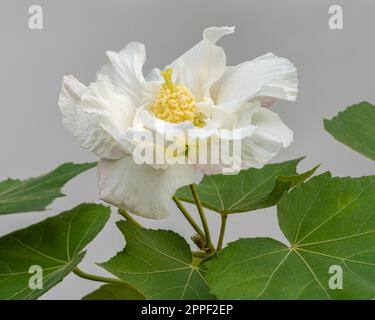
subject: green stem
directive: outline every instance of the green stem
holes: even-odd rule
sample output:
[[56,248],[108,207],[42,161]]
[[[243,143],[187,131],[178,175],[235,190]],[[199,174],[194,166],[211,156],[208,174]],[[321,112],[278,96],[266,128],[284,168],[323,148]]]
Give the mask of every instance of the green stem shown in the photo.
[[199,235],[204,239],[205,239],[205,235],[201,228],[199,227],[195,221],[191,216],[184,206],[178,198],[177,196],[173,196],[173,200],[176,204],[179,209],[190,224]]
[[205,258],[209,256],[210,255],[206,252],[202,251],[194,251],[196,252],[192,252],[193,257]]
[[121,216],[122,216],[127,220],[129,221],[135,225],[140,228],[143,228],[143,226],[130,215],[127,211],[123,209],[119,209],[118,212]]
[[207,246],[209,247],[211,251],[215,249],[214,248],[211,241],[210,233],[207,222],[204,212],[203,207],[200,200],[195,184],[191,184],[190,187],[192,193],[201,219],[205,234],[205,238]]
[[226,226],[227,219],[227,215],[225,214],[221,214],[221,227],[218,241],[217,248],[218,251],[222,249],[223,242]]
[[82,278],[94,281],[101,282],[109,283],[114,284],[120,284],[125,286],[129,286],[127,284],[122,281],[118,279],[113,278],[105,277],[89,274],[85,272],[84,272],[77,267],[72,271],[76,274],[76,275]]

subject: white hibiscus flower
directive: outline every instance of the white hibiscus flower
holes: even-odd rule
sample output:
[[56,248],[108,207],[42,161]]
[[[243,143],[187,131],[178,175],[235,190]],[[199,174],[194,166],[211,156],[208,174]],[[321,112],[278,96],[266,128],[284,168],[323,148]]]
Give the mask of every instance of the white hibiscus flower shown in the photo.
[[[234,27],[211,27],[204,30],[203,40],[176,60],[162,72],[155,68],[145,78],[142,71],[145,60],[145,48],[143,44],[132,42],[118,53],[110,51],[106,53],[108,61],[97,74],[97,81],[87,87],[72,76],[64,77],[63,86],[59,99],[59,105],[62,112],[64,125],[79,141],[81,146],[94,152],[100,159],[98,166],[98,176],[100,196],[104,201],[144,217],[157,219],[166,217],[174,208],[172,197],[178,188],[194,183],[198,183],[203,174],[217,174],[227,168],[224,163],[201,163],[165,165],[138,164],[134,161],[133,152],[138,144],[137,135],[143,132],[148,132],[172,142],[175,130],[189,131],[189,135],[218,144],[231,138],[220,137],[219,129],[235,130],[241,133],[241,169],[252,167],[260,168],[293,140],[293,133],[281,120],[278,115],[265,108],[277,99],[295,101],[297,93],[297,70],[288,60],[269,53],[258,58],[235,66],[226,66],[226,57],[223,49],[215,44],[223,35],[234,33]],[[183,145],[178,156],[189,157],[188,146]],[[160,146],[154,145],[155,150]]]

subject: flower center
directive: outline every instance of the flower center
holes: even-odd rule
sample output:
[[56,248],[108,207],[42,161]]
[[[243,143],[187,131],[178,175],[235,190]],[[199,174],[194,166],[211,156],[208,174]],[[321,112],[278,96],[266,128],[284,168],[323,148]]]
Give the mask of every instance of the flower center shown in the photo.
[[151,106],[150,111],[158,118],[168,122],[177,123],[185,121],[189,121],[193,122],[195,126],[201,127],[205,125],[203,118],[203,114],[197,111],[194,95],[184,86],[180,85],[175,86],[172,81],[171,74],[172,76],[172,69],[170,68],[161,73],[165,82],[160,88],[153,105]]

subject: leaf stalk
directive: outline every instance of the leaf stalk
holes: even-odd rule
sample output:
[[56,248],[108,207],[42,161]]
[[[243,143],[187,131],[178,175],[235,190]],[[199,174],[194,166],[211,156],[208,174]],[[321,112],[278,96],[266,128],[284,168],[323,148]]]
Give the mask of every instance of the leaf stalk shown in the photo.
[[198,210],[201,220],[204,229],[206,244],[209,249],[210,253],[211,252],[215,251],[215,249],[213,245],[212,245],[210,233],[208,225],[201,201],[200,200],[195,184],[191,184],[190,187],[192,194]]

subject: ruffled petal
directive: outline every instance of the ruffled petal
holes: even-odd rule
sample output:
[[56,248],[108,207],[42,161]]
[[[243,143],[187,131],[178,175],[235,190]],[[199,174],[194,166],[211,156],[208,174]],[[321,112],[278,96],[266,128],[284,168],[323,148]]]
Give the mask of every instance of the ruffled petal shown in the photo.
[[210,27],[206,28],[203,32],[203,38],[213,43],[215,43],[221,39],[224,35],[226,35],[234,33],[235,29],[235,27],[233,26],[231,27]]
[[[208,145],[203,153],[208,154],[204,157],[210,160],[205,162],[198,161],[195,165],[195,169],[206,175],[221,174],[232,174],[252,167],[257,168],[261,168],[275,156],[281,150],[282,143],[271,135],[256,129],[253,125],[243,128],[234,130],[226,138],[223,134],[212,135],[207,141],[199,143],[202,149],[205,142]],[[229,150],[226,157],[221,156],[221,150]],[[195,163],[190,154],[188,155],[192,162]],[[213,157],[218,160],[212,161]],[[190,145],[188,150],[191,150]]]
[[281,141],[283,147],[285,148],[289,146],[293,141],[293,131],[289,128],[284,123],[279,116],[279,115],[265,108],[257,108],[252,111],[251,116],[251,124],[257,127],[259,131],[269,134],[273,135],[277,140]]
[[212,88],[211,93],[214,102],[218,105],[222,105],[226,107],[233,107],[240,106],[247,101],[259,101],[264,107],[270,104],[276,99],[281,99],[293,101],[296,99],[298,88],[297,70],[291,62],[284,58],[278,57],[271,53],[269,53],[251,61],[240,64],[234,67],[228,67],[223,76]]
[[120,144],[101,126],[97,115],[83,110],[81,104],[81,97],[89,89],[72,76],[66,76],[63,81],[62,90],[60,94],[58,103],[63,116],[63,121],[64,125],[78,140],[82,147],[95,153],[97,156],[110,159],[118,159],[124,156],[126,152]]
[[[237,172],[241,170],[251,168],[261,168],[275,156],[278,154],[281,148],[289,146],[293,139],[293,132],[285,125],[277,114],[260,106],[259,103],[248,103],[243,105],[239,114],[232,114],[231,125],[235,124],[233,129],[199,128],[189,131],[190,141],[199,141],[200,151],[195,146],[195,153],[199,151],[206,155],[202,158],[210,160],[202,164],[194,153],[188,155],[192,162],[195,163],[196,169],[207,175]],[[222,150],[230,150],[224,154],[230,155],[226,158],[222,157]],[[218,121],[221,125],[223,120],[219,119]],[[189,152],[193,147],[189,145]],[[216,163],[211,160],[216,158]]]
[[155,91],[158,84],[151,82],[147,82],[144,77],[142,71],[146,58],[145,46],[143,44],[135,42],[130,42],[125,48],[118,52],[108,51],[106,54],[108,61],[100,70],[97,74],[99,76],[107,76],[112,83],[121,88],[134,106],[139,107],[144,104],[145,100]]
[[105,78],[101,78],[96,82],[91,84],[88,90],[84,92],[81,98],[81,106],[84,111],[95,115],[101,125],[117,142],[122,143],[127,130],[133,125],[133,120],[137,110],[127,97]]
[[185,121],[177,123],[168,122],[160,119],[156,117],[151,113],[147,111],[147,107],[141,107],[137,112],[134,118],[133,127],[138,129],[142,128],[146,128],[156,132],[162,135],[166,135],[170,134],[173,135],[177,132],[186,131],[187,129],[191,129],[195,127],[191,121]]
[[214,83],[224,74],[226,62],[226,57],[223,49],[215,45],[215,42],[225,35],[234,32],[234,28],[225,27],[219,28],[210,27],[204,30],[203,36],[203,40],[201,41],[171,64],[171,68],[173,69],[176,83],[184,85],[189,88],[195,97],[196,101],[198,102],[209,99],[209,90],[212,84]]
[[114,161],[108,160],[101,160],[98,165],[98,175],[100,198],[105,201],[117,207],[128,210],[133,213],[146,218],[155,219],[160,219],[168,217],[175,208],[172,198],[178,188],[197,182],[197,174],[192,165],[176,165],[170,166],[166,169],[155,169],[148,165],[139,165],[134,162],[131,156],[127,156],[122,159]]
[[152,82],[156,82],[162,84],[164,82],[163,78],[161,74],[161,70],[158,68],[154,68],[145,76],[146,81]]

